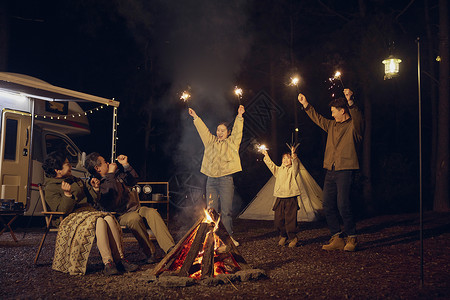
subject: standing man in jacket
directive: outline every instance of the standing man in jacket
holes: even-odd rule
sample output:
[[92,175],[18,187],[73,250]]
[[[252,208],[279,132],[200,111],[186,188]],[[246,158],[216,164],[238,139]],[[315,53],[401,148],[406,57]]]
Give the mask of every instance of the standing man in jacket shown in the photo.
[[[327,119],[316,112],[314,108],[307,102],[306,97],[302,94],[298,94],[298,100],[303,106],[305,111],[312,120],[327,133],[327,139],[323,167],[327,170],[323,190],[324,209],[328,226],[332,235],[329,244],[321,246],[323,250],[336,250],[355,251],[357,245],[356,230],[356,226],[351,208],[350,197],[350,191],[353,172],[359,168],[357,152],[357,144],[362,141],[363,127],[362,114],[355,104],[352,97],[353,93],[350,89],[344,89],[345,98],[339,98],[332,101],[329,104],[334,120]],[[339,214],[342,218],[344,227],[342,233],[339,221]]]

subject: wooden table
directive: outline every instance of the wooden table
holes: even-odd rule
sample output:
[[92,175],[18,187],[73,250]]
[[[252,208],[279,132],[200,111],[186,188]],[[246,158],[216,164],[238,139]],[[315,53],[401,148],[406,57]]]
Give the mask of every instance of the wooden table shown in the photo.
[[[0,224],[1,222],[3,228],[0,232],[0,236],[1,235],[8,229],[10,234],[16,243],[18,241],[11,227],[11,226],[16,219],[20,216],[24,214],[23,210],[18,211],[4,210],[0,210]],[[5,216],[12,216],[12,218],[7,222],[2,218]]]

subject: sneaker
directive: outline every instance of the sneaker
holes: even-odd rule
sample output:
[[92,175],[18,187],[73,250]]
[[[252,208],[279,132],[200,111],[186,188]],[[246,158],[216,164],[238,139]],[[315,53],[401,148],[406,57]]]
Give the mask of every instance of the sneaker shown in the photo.
[[234,239],[234,238],[230,236],[230,237],[232,241],[236,247],[240,245],[239,242]]
[[152,254],[151,256],[146,259],[146,263],[149,264],[153,264],[157,262],[157,259],[155,254]]
[[344,249],[344,251],[348,251],[352,252],[355,251],[358,244],[356,236],[349,236],[348,238],[347,236],[346,243]]
[[105,265],[103,272],[104,275],[107,276],[117,275],[120,274],[117,268],[116,267],[115,263],[111,261],[108,261]]
[[322,246],[322,249],[325,250],[329,251],[334,250],[343,250],[345,245],[344,239],[338,236],[340,235],[336,234],[330,239],[329,244],[325,245]]
[[128,260],[124,259],[123,259],[117,264],[120,270],[124,272],[132,272],[136,271],[139,267],[138,265],[130,263]]
[[285,246],[287,238],[285,237],[281,237],[278,243],[279,246]]
[[288,247],[292,248],[296,247],[298,242],[298,238],[296,237],[293,239],[292,239],[288,246]]

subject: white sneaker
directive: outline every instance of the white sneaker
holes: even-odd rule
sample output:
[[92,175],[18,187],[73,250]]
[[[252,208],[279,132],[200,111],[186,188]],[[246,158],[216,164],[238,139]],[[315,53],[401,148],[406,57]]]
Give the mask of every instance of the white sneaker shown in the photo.
[[238,241],[237,241],[232,237],[230,236],[231,239],[236,247],[240,245]]

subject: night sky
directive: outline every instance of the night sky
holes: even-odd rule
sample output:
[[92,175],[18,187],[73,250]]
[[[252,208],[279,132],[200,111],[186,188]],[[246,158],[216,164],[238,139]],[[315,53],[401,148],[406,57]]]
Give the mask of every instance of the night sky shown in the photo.
[[[438,67],[433,59],[437,53],[437,1],[382,0],[362,1],[217,1],[72,0],[46,1],[18,0],[2,2],[6,24],[3,44],[7,54],[0,71],[30,75],[58,86],[120,101],[118,152],[129,155],[131,163],[145,180],[171,181],[191,175],[198,186],[204,179],[199,172],[203,147],[186,109],[189,104],[213,132],[220,121],[232,122],[237,112],[238,102],[232,90],[238,84],[244,91],[242,103],[247,108],[244,138],[241,153],[243,171],[235,176],[239,207],[251,200],[271,175],[251,145],[256,142],[267,143],[271,157],[277,163],[281,163],[281,154],[287,150],[285,143],[291,141],[297,111],[299,134],[299,157],[321,186],[324,174],[322,165],[325,135],[300,109],[296,100],[297,89],[287,85],[294,72],[300,75],[299,89],[319,112],[330,117],[327,105],[334,92],[338,97],[342,88],[340,81],[333,90],[330,79],[336,70],[342,71],[342,83],[355,91],[356,103],[366,112],[370,109],[372,153],[371,157],[374,194],[384,197],[379,206],[388,205],[383,210],[412,209],[409,204],[417,191],[411,185],[418,175],[417,148],[417,54],[416,37],[421,37],[422,69],[430,75],[423,78],[425,166],[429,162],[430,142],[430,85]],[[110,112],[105,111],[90,117],[92,136],[74,139],[84,152],[98,151],[109,158]],[[381,61],[393,53],[402,59],[400,77],[384,82],[384,70]],[[189,87],[193,93],[187,105],[179,100],[179,93]],[[83,104],[85,110],[93,107]],[[426,11],[430,21],[426,22]]]

